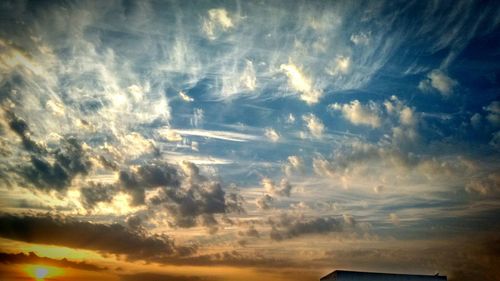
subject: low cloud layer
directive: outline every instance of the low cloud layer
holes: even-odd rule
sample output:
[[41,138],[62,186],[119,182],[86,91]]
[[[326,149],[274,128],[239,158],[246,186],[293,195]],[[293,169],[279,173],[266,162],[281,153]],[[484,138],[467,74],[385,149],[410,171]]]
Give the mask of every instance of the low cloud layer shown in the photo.
[[4,238],[26,242],[33,243],[64,246],[79,249],[87,249],[110,254],[125,255],[132,260],[137,260],[142,259],[151,261],[168,259],[168,257],[185,255],[193,253],[196,249],[188,247],[177,246],[172,239],[164,235],[149,235],[141,231],[131,230],[120,224],[115,223],[107,224],[92,223],[84,221],[79,221],[74,219],[51,216],[20,216],[16,215],[2,214],[0,217],[0,236]]
[[72,268],[81,270],[92,271],[102,271],[107,270],[107,268],[84,262],[77,262],[68,260],[65,258],[58,260],[39,256],[32,252],[27,253],[29,254],[19,253],[15,254],[11,253],[0,253],[0,263],[12,265],[17,264],[42,264],[52,266],[67,268]]

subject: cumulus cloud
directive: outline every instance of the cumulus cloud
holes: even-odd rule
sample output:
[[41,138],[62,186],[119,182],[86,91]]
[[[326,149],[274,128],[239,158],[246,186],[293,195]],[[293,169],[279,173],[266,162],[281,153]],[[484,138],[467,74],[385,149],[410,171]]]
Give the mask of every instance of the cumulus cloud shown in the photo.
[[109,184],[97,183],[91,182],[88,186],[80,188],[80,192],[81,200],[83,204],[87,209],[91,209],[95,207],[98,203],[102,202],[107,203],[111,202],[116,193],[117,193],[118,189],[114,184]]
[[465,186],[465,190],[470,193],[477,193],[482,195],[495,194],[500,192],[500,175],[493,173],[480,178],[471,179]]
[[223,32],[234,27],[234,21],[230,16],[227,10],[223,8],[219,8],[215,9],[211,9],[207,11],[207,19],[203,23],[202,28],[208,38],[213,40],[217,38],[219,32]]
[[453,94],[454,88],[458,87],[458,82],[449,77],[446,73],[436,68],[427,74],[427,78],[421,81],[418,86],[419,89],[424,92],[429,92],[433,90],[437,91],[443,96],[447,97]]
[[85,249],[92,250],[104,253],[117,254],[123,254],[132,260],[163,260],[171,256],[176,256],[188,254],[195,252],[193,248],[176,246],[171,238],[164,235],[158,235],[150,236],[143,232],[134,231],[127,228],[120,224],[115,223],[109,224],[100,224],[77,220],[66,217],[46,216],[15,215],[3,214],[0,217],[0,236],[9,239],[32,243],[55,245],[69,247],[79,249]]
[[266,128],[265,132],[265,136],[270,140],[273,142],[277,142],[280,138],[280,136],[274,129],[270,128]]
[[262,185],[266,191],[268,193],[272,195],[279,196],[284,196],[289,197],[291,193],[292,187],[292,186],[288,181],[286,178],[281,179],[280,183],[276,184],[274,181],[269,178],[263,178],[261,182]]
[[490,145],[495,148],[495,149],[500,150],[500,131],[496,131],[498,132],[493,133],[491,140],[489,141],[489,145]]
[[257,230],[254,225],[251,225],[247,230],[243,231],[239,231],[237,235],[249,237],[259,238],[260,236],[259,232]]
[[173,142],[179,142],[183,140],[182,135],[181,135],[174,130],[169,129],[165,129],[158,132],[161,137],[168,141]]
[[337,232],[341,232],[343,229],[342,223],[334,218],[326,217],[327,218],[318,217],[320,218],[307,219],[294,217],[284,214],[283,214],[276,218],[272,218],[268,221],[271,226],[270,238],[273,240],[279,241],[293,238],[305,235],[318,234],[325,234]]
[[352,215],[348,214],[343,214],[342,216],[344,220],[344,222],[346,225],[353,226],[356,224],[356,221]]
[[22,163],[17,171],[20,176],[33,187],[43,190],[51,190],[64,191],[70,186],[73,179],[78,175],[86,175],[90,172],[92,165],[84,143],[73,137],[61,138],[59,146],[54,149],[49,149],[33,140],[26,122],[14,115],[11,115],[10,126],[13,131],[21,137],[24,149],[31,153],[29,163]]
[[[151,187],[158,187],[157,194],[151,200],[151,204],[164,207],[168,212],[172,219],[172,223],[179,227],[192,227],[199,223],[206,226],[214,226],[217,222],[214,217],[215,214],[224,214],[227,212],[242,212],[243,208],[241,202],[242,198],[232,193],[226,194],[219,182],[211,180],[200,174],[199,168],[194,163],[184,162],[182,168],[184,177],[179,178],[178,171],[167,166],[155,167],[148,167],[140,168],[137,173],[131,175],[127,175],[125,183],[131,186],[124,186],[133,192],[134,202],[144,203],[144,196],[145,188]],[[142,172],[144,168],[146,173]]]
[[310,78],[305,75],[302,70],[293,63],[288,64],[282,64],[280,67],[281,71],[282,71],[287,75],[290,86],[296,91],[300,93],[300,99],[304,101],[308,104],[314,104],[318,102],[322,95],[322,91],[315,89],[313,83]]
[[304,165],[303,160],[301,157],[294,155],[292,155],[287,158],[287,162],[284,164],[283,169],[286,175],[290,176],[294,171],[304,172]]
[[337,103],[329,105],[329,108],[336,111],[340,111],[345,119],[356,125],[366,125],[375,128],[380,127],[381,123],[380,112],[380,108],[375,102],[371,101],[366,104],[367,105],[362,105],[357,99],[348,104],[341,104]]
[[45,151],[43,145],[32,139],[32,133],[30,132],[28,124],[21,118],[20,118],[13,113],[7,112],[7,114],[9,117],[9,128],[13,131],[21,138],[23,146],[27,151],[38,153],[41,153]]
[[498,101],[493,101],[488,105],[483,108],[483,109],[488,112],[486,118],[492,125],[496,126],[500,126],[500,102]]
[[332,177],[335,176],[335,169],[328,160],[325,159],[320,157],[317,157],[313,158],[313,169],[316,174],[324,176],[328,176]]
[[390,213],[389,215],[389,219],[392,224],[399,226],[400,224],[400,219],[398,215],[394,213]]
[[168,187],[178,187],[180,184],[180,178],[178,174],[177,169],[167,164],[161,164],[157,164],[145,165],[138,167],[138,169],[134,171],[121,171],[119,175],[119,182],[126,192],[130,194],[133,198],[132,203],[135,205],[145,204],[145,190],[163,186]]
[[321,138],[325,129],[325,127],[321,120],[311,113],[310,114],[304,115],[303,114],[302,118],[306,123],[306,125],[309,131],[312,135],[313,136],[317,138]]
[[256,204],[258,208],[262,210],[266,210],[271,209],[272,205],[274,201],[274,198],[268,194],[264,194],[264,195],[256,200]]
[[342,75],[346,75],[349,71],[351,67],[351,61],[350,57],[342,56],[338,56],[334,61],[333,65],[326,69],[326,72],[331,75],[335,76]]
[[399,145],[414,144],[419,138],[418,128],[419,122],[419,118],[420,114],[416,112],[414,108],[410,107],[404,102],[400,100],[395,96],[391,96],[390,100],[385,100],[383,104],[386,111],[389,116],[393,118],[394,125],[391,129],[392,141],[394,144]]

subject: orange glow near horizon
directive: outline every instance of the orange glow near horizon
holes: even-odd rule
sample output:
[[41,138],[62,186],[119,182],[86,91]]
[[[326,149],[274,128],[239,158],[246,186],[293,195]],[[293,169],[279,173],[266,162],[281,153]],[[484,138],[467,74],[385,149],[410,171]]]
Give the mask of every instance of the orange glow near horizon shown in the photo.
[[46,278],[51,278],[63,275],[65,273],[63,269],[58,267],[42,265],[30,265],[32,264],[24,266],[24,271],[31,277],[38,281],[42,281]]

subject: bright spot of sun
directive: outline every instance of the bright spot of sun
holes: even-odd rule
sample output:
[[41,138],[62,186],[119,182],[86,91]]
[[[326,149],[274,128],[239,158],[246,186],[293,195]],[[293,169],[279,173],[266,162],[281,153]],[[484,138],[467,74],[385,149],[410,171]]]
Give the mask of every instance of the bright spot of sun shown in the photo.
[[23,268],[27,274],[33,278],[38,281],[42,281],[46,279],[46,278],[50,278],[58,276],[63,274],[64,270],[60,268],[52,266],[40,265],[34,265],[30,264],[32,265],[27,265]]
[[43,267],[39,267],[35,269],[35,274],[36,278],[41,279],[45,278],[46,277],[48,273],[48,269]]

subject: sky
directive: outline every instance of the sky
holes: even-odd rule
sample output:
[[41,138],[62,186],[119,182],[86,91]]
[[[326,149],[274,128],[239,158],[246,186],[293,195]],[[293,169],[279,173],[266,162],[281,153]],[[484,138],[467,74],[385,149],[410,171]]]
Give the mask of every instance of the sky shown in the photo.
[[316,280],[334,270],[347,270],[446,275],[452,280],[497,280],[500,270],[500,6],[494,1],[343,1],[259,1],[0,1],[0,280],[210,280]]

